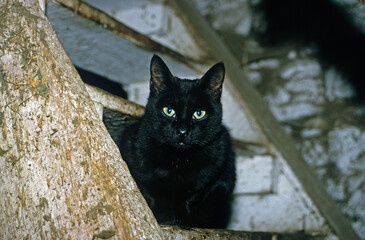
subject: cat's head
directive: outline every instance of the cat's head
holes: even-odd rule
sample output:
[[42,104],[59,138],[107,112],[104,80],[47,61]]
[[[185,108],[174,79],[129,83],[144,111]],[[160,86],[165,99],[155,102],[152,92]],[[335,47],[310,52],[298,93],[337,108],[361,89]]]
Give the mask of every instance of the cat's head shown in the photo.
[[146,112],[144,118],[148,123],[148,134],[156,141],[162,145],[170,146],[179,149],[188,149],[193,147],[206,145],[215,138],[222,128],[222,108],[220,100],[222,92],[222,87],[225,71],[223,63],[218,63],[209,69],[202,78],[193,80],[181,79],[173,76],[166,65],[160,57],[154,55],[151,60],[150,73],[151,73],[150,88],[150,94],[146,108]]

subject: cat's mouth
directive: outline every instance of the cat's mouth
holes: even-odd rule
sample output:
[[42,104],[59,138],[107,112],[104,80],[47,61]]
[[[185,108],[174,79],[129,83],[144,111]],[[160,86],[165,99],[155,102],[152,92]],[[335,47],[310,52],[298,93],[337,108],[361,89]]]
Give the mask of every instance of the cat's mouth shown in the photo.
[[175,142],[174,147],[177,149],[182,149],[182,150],[190,148],[189,144],[186,143],[182,141],[180,141],[176,143]]

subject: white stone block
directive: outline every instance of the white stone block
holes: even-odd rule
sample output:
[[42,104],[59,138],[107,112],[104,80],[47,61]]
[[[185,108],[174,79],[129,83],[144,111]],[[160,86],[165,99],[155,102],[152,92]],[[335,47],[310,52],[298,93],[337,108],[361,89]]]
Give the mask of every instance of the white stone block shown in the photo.
[[[325,220],[321,216],[317,208],[304,192],[300,185],[291,171],[286,164],[281,159],[277,159],[279,166],[279,175],[277,179],[277,190],[271,194],[251,194],[235,195],[234,199],[232,217],[228,229],[248,231],[262,231],[285,232],[296,232],[300,231],[309,232],[316,232],[326,234],[330,231],[326,226]],[[259,167],[264,168],[267,163],[263,163]],[[256,168],[248,170],[254,172]]]
[[236,160],[237,173],[237,177],[236,186],[234,193],[237,194],[250,194],[271,193],[273,192],[274,170],[274,160],[272,156],[261,156],[238,156]]
[[106,0],[101,1],[95,0],[86,0],[86,2],[102,10],[128,26],[134,29],[143,34],[148,35],[165,31],[166,25],[166,18],[165,9],[161,1],[152,2],[148,0],[141,0],[137,1],[131,0],[120,0],[122,1]]

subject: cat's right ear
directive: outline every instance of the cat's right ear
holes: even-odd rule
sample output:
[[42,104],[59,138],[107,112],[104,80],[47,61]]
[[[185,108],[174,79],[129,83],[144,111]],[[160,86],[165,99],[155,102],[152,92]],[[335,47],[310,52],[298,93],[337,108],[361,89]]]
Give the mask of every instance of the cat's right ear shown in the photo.
[[151,93],[157,94],[158,93],[165,88],[168,83],[173,77],[170,71],[167,66],[164,62],[159,56],[155,55],[152,56],[150,67],[150,73],[151,77],[150,82],[150,89]]
[[220,100],[220,99],[222,92],[222,87],[224,79],[225,72],[225,68],[223,62],[219,62],[209,69],[200,80],[201,84],[208,90],[212,97],[216,100]]

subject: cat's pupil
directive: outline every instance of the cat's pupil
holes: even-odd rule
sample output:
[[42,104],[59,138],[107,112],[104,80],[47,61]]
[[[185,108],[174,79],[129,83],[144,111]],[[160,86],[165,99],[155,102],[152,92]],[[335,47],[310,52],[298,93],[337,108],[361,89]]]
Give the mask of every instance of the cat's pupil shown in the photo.
[[196,111],[196,114],[199,116],[201,116],[201,111]]
[[167,111],[169,114],[173,111],[172,110],[171,108],[168,108]]

